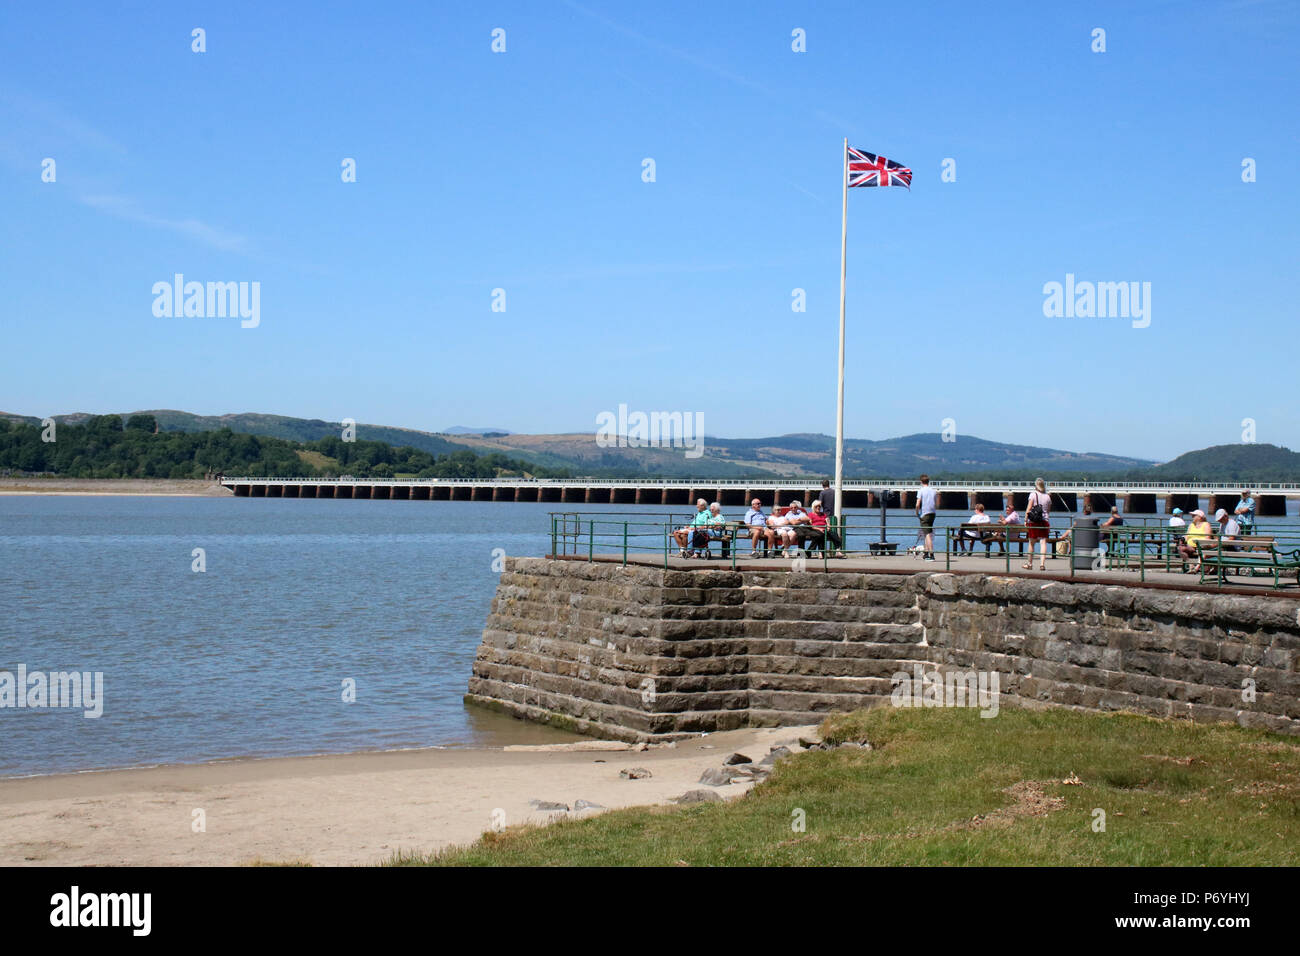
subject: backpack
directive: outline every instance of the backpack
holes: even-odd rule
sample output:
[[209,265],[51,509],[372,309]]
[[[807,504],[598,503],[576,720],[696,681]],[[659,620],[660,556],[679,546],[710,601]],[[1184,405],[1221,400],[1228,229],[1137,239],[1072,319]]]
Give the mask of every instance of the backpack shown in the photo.
[[1039,524],[1046,521],[1046,517],[1037,497],[1038,492],[1034,492],[1034,497],[1026,513],[1026,519],[1028,523]]

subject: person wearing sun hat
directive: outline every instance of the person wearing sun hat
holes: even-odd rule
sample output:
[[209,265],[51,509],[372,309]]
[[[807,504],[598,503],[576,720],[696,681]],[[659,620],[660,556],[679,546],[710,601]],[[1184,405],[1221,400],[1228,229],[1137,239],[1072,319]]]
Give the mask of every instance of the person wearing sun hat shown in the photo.
[[1168,526],[1172,528],[1178,528],[1185,527],[1187,523],[1182,516],[1184,513],[1181,508],[1173,508]]
[[1200,557],[1197,547],[1198,542],[1203,540],[1208,541],[1213,539],[1213,529],[1203,510],[1197,509],[1192,512],[1192,522],[1187,526],[1184,542],[1178,545],[1178,551],[1186,559],[1195,562],[1187,571],[1192,572],[1200,572]]

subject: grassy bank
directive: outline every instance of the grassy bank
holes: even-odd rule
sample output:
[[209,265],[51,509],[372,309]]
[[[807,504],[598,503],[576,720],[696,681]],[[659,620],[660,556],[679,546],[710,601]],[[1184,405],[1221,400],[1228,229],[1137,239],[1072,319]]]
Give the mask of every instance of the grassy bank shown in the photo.
[[[1293,865],[1300,863],[1300,741],[1237,728],[1131,716],[1005,709],[995,718],[982,720],[974,710],[900,710],[886,707],[831,718],[822,728],[827,741],[869,741],[874,748],[805,752],[781,762],[769,781],[734,803],[612,811],[593,818],[486,834],[477,844],[427,857],[396,857],[396,865]],[[1095,832],[1096,808],[1105,811],[1105,831]],[[802,810],[806,831],[791,828]]]

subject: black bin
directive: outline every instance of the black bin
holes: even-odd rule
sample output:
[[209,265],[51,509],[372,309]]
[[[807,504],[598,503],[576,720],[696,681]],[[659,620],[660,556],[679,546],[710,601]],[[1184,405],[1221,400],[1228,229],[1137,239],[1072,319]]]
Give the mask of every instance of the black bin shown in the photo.
[[1099,552],[1100,537],[1097,518],[1090,516],[1078,516],[1073,520],[1071,535],[1071,547],[1072,565],[1074,570],[1092,570],[1094,558]]

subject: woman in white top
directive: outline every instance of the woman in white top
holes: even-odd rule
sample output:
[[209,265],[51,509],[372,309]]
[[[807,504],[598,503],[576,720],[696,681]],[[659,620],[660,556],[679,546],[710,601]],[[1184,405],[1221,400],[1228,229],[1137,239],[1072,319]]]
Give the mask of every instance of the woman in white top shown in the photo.
[[[1034,541],[1039,541],[1040,561],[1040,570],[1046,570],[1046,559],[1048,551],[1048,538],[1050,523],[1050,497],[1046,492],[1044,479],[1038,477],[1035,481],[1035,490],[1030,493],[1026,508],[1026,526],[1030,549],[1029,561],[1021,566],[1025,569],[1032,570]],[[1042,510],[1042,520],[1033,520],[1029,516],[1034,513],[1035,506]]]

